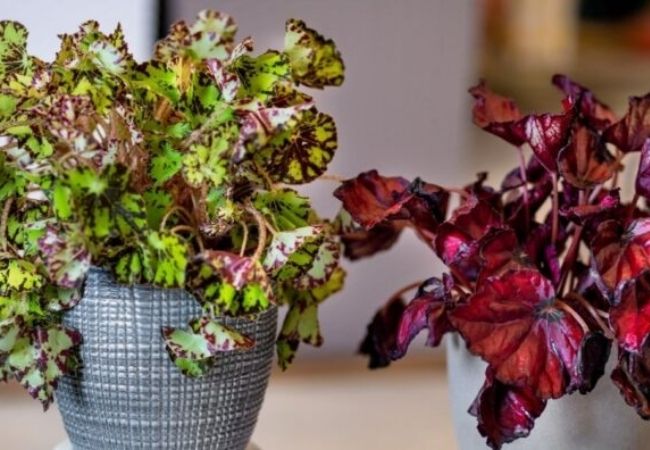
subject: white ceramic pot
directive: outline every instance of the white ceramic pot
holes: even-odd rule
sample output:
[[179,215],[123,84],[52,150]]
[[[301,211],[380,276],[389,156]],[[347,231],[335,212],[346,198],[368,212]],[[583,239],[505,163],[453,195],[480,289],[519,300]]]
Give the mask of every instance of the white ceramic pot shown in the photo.
[[[512,450],[650,450],[650,423],[643,420],[636,414],[635,410],[627,405],[616,387],[608,377],[616,361],[616,351],[613,351],[605,374],[591,393],[584,395],[578,393],[555,400],[549,401],[545,410],[537,420],[530,436],[506,445],[503,449]],[[476,418],[470,415],[467,411],[483,383],[486,366],[484,362],[467,351],[464,343],[457,334],[447,338],[447,365],[454,426],[460,450],[479,450],[488,448],[483,437],[478,433]]]

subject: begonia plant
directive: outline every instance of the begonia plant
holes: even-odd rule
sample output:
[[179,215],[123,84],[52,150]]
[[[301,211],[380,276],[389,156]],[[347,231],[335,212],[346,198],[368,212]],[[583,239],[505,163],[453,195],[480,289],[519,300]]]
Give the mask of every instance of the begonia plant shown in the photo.
[[[518,438],[528,436],[548,401],[576,392],[588,394],[605,372],[612,345],[619,355],[611,377],[626,402],[644,418],[650,420],[650,209],[650,95],[630,98],[628,110],[621,118],[591,92],[566,76],[556,75],[551,81],[565,95],[556,113],[523,114],[514,101],[491,92],[483,81],[469,91],[474,98],[473,119],[477,126],[505,140],[520,161],[496,188],[487,185],[485,172],[464,188],[451,188],[400,177],[385,177],[371,170],[343,183],[335,193],[345,207],[338,221],[347,256],[355,260],[389,248],[405,228],[411,228],[448,268],[442,276],[415,283],[397,292],[373,318],[360,351],[370,357],[370,368],[383,367],[404,356],[413,338],[422,331],[428,331],[427,345],[436,347],[447,332],[459,333],[470,352],[487,362],[485,382],[468,411],[478,419],[478,430],[495,449]],[[635,179],[635,192],[624,200],[620,187],[623,179]],[[624,165],[634,153],[639,154],[640,163]],[[402,297],[417,287],[414,296],[406,303]],[[457,207],[449,208],[450,201],[457,201]]]
[[297,19],[287,21],[284,49],[253,53],[253,39],[235,42],[236,24],[231,16],[214,11],[203,11],[194,24],[175,23],[168,36],[157,43],[152,59],[137,63],[128,50],[121,27],[105,35],[95,20],[84,23],[76,33],[61,35],[61,48],[52,62],[45,62],[27,53],[27,29],[17,22],[0,21],[0,380],[16,379],[47,408],[60,377],[78,366],[77,348],[84,336],[62,324],[62,314],[82,300],[84,278],[93,266],[109,270],[120,284],[144,283],[166,288],[184,288],[194,295],[205,312],[185,329],[163,328],[160,341],[182,372],[192,377],[204,374],[222,352],[252,347],[252,340],[220,322],[222,315],[251,317],[277,304],[289,307],[277,344],[279,363],[285,368],[292,360],[300,342],[321,345],[317,311],[319,303],[342,287],[344,272],[339,266],[340,243],[331,224],[317,215],[306,198],[290,186],[311,182],[324,173],[337,148],[337,132],[333,118],[317,110],[313,98],[300,87],[319,89],[343,83],[344,66],[336,45]]

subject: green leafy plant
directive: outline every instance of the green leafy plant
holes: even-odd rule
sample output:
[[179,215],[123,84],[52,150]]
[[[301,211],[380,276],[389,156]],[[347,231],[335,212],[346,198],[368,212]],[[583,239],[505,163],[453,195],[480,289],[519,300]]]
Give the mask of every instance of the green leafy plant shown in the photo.
[[95,21],[85,22],[76,33],[62,36],[62,45],[53,62],[44,62],[26,52],[27,31],[19,22],[0,22],[0,380],[14,377],[47,407],[60,377],[77,366],[76,350],[83,336],[61,324],[62,314],[81,300],[80,288],[90,267],[109,268],[120,283],[148,283],[167,288],[185,288],[197,298],[206,314],[191,321],[187,329],[163,328],[161,343],[186,375],[201,376],[214,362],[215,354],[253,346],[251,339],[219,323],[220,315],[249,316],[281,303],[290,308],[277,342],[280,366],[287,368],[301,342],[320,345],[317,305],[343,287],[344,273],[338,264],[341,249],[331,224],[317,215],[306,198],[289,186],[310,182],[323,175],[337,148],[336,124],[330,116],[317,110],[311,96],[298,87],[322,88],[343,83],[344,65],[335,44],[297,20],[287,21],[285,48],[254,55],[252,38],[235,43],[236,24],[229,15],[204,10],[192,26],[179,21],[156,47],[153,59],[138,64],[129,52],[121,28],[104,35]]

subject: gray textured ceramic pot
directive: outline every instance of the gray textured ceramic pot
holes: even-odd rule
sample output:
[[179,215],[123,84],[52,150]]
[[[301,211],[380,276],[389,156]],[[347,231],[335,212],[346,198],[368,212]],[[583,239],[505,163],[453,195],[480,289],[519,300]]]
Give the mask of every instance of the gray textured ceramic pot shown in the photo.
[[[529,436],[504,446],[508,450],[648,450],[650,443],[650,423],[641,420],[634,410],[625,403],[617,388],[610,380],[608,375],[615,364],[615,352],[613,352],[606,373],[591,393],[587,395],[574,394],[549,402],[543,414],[537,420],[534,428]],[[476,419],[466,412],[483,383],[485,371],[485,363],[467,351],[465,345],[458,336],[454,335],[447,339],[447,363],[453,419],[460,450],[477,450],[488,448],[476,428]]]
[[224,354],[210,372],[202,378],[192,379],[183,376],[170,361],[161,338],[161,326],[185,327],[190,319],[201,314],[198,303],[183,290],[169,290],[143,286],[125,286],[116,284],[106,272],[93,269],[87,278],[82,302],[64,317],[65,324],[80,331],[85,339],[80,351],[83,364],[78,376],[64,376],[57,393],[58,406],[74,450],[161,450],[243,450],[251,437],[263,401],[272,363],[277,320],[277,309],[273,308],[261,314],[254,320],[223,318],[224,323],[255,339],[256,345],[251,350]]

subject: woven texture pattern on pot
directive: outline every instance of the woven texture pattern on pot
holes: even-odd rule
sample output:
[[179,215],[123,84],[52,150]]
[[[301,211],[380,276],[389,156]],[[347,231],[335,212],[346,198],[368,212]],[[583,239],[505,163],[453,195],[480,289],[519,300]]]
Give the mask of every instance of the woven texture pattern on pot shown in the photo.
[[82,368],[77,375],[63,377],[57,392],[58,406],[74,450],[166,449],[183,450],[241,450],[245,448],[252,434],[265,393],[272,363],[277,322],[277,308],[272,308],[251,319],[224,317],[221,322],[256,340],[252,350],[222,354],[206,376],[196,379],[186,378],[170,361],[161,336],[161,326],[186,327],[189,320],[202,314],[196,299],[183,290],[170,290],[141,285],[127,286],[117,284],[107,272],[92,269],[86,281],[83,299],[79,305],[65,315],[64,323],[82,332],[84,340],[81,350]]

